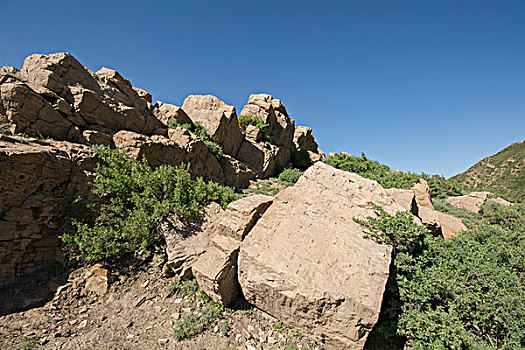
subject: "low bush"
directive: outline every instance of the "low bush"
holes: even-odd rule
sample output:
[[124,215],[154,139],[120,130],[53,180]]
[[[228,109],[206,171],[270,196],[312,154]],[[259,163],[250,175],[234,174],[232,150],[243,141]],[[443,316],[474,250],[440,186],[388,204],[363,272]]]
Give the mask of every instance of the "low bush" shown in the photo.
[[153,228],[166,214],[172,211],[184,219],[193,219],[199,216],[203,206],[212,201],[218,202],[224,207],[230,202],[239,197],[231,188],[205,182],[200,178],[194,181],[191,178],[187,166],[183,165],[176,167],[162,165],[155,169],[151,168],[145,159],[135,160],[122,151],[99,146],[93,147],[100,159],[95,178],[91,185],[94,194],[104,199],[102,204],[97,207],[91,207],[94,220],[86,222],[80,219],[73,219],[72,222],[76,230],[65,232],[61,237],[63,241],[73,246],[78,254],[87,261],[108,260],[114,259],[126,253],[151,245],[155,238]]
[[168,127],[174,129],[180,127],[188,131],[204,142],[210,152],[219,160],[223,155],[223,150],[221,146],[217,144],[215,138],[210,135],[205,127],[202,123],[198,122],[191,124],[178,124],[172,117],[168,122]]
[[262,135],[264,141],[270,141],[270,137],[268,131],[267,127],[268,129],[269,124],[264,123],[264,121],[259,117],[255,116],[251,116],[241,115],[238,120],[240,125],[252,125],[257,127],[260,131]]
[[295,184],[302,175],[304,172],[296,168],[286,168],[288,169],[284,169],[280,174],[279,173],[278,180],[292,184]]

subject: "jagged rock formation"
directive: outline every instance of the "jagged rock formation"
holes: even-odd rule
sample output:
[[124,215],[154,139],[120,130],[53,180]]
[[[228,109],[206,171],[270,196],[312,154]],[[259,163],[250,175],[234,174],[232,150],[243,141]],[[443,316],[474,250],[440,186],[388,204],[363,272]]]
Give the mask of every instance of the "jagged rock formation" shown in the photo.
[[304,126],[296,126],[294,134],[294,145],[296,150],[305,150],[309,153],[310,159],[314,162],[321,161],[325,160],[325,156],[323,151],[319,150],[318,145],[314,138],[311,128]]
[[[136,87],[114,70],[106,68],[93,72],[86,68],[68,52],[46,55],[35,54],[27,57],[21,70],[11,67],[1,67],[0,72],[0,125],[3,131],[26,137],[52,138],[48,141],[30,140],[16,136],[0,139],[0,167],[2,171],[0,213],[0,286],[11,283],[17,278],[42,267],[57,258],[59,249],[58,231],[63,215],[58,204],[64,197],[78,192],[89,198],[87,179],[96,162],[88,146],[103,145],[122,148],[133,157],[146,157],[152,167],[164,164],[176,165],[189,162],[192,176],[240,188],[247,187],[254,178],[271,176],[277,167],[287,165],[292,151],[295,127],[282,102],[268,95],[251,95],[243,114],[260,116],[269,126],[270,141],[253,138],[239,124],[235,108],[212,96],[188,96],[181,107],[159,101],[154,104],[151,94]],[[192,133],[180,127],[170,128],[171,122],[191,128],[196,121],[202,123],[223,149],[224,155],[218,158],[210,152],[205,142]]]

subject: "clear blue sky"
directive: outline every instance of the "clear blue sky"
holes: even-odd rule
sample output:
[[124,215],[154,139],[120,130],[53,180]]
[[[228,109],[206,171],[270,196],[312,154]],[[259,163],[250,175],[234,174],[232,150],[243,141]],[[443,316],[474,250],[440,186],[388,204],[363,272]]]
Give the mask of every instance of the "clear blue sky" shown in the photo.
[[498,151],[511,143],[525,139],[525,0],[465,1],[394,1],[275,1],[271,0],[215,1],[3,1],[1,5],[0,65],[21,66],[25,57],[33,53],[70,52],[92,71],[104,66],[116,69],[134,84],[149,91],[155,99],[180,105],[188,94],[214,94],[240,111],[251,93],[269,93],[282,100],[297,124],[311,126],[323,151],[345,151],[358,155],[362,152],[396,169],[451,175],[464,170],[482,158]]

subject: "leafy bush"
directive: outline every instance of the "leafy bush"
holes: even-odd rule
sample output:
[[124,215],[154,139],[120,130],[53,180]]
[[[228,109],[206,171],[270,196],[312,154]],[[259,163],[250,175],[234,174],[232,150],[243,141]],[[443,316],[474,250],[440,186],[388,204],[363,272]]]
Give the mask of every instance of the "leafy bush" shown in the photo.
[[481,220],[490,225],[497,225],[505,229],[515,231],[520,229],[523,231],[525,227],[525,203],[518,203],[508,207],[492,202],[486,202],[480,209]]
[[92,207],[95,218],[92,222],[86,222],[76,219],[71,220],[77,231],[63,233],[62,240],[74,246],[87,261],[93,261],[105,259],[114,259],[126,253],[151,245],[155,237],[151,229],[171,210],[182,218],[191,219],[198,217],[203,206],[212,201],[216,201],[224,207],[239,196],[231,188],[205,182],[200,178],[192,182],[187,166],[183,165],[176,167],[162,165],[152,170],[145,159],[135,160],[120,150],[114,150],[97,145],[94,149],[101,161],[96,170],[96,177],[92,184],[92,192],[96,195],[104,198],[104,203],[97,208]]
[[392,171],[389,167],[378,162],[367,158],[363,152],[360,158],[353,155],[342,153],[326,158],[325,163],[342,170],[355,173],[359,175],[376,181],[381,184],[384,188],[393,188],[408,189],[422,178],[428,182],[432,198],[444,198],[449,196],[460,195],[461,193],[456,185],[447,181],[442,176],[438,175],[417,174],[409,172],[399,171]]
[[[506,220],[499,220],[509,215],[491,212],[505,208],[489,207],[485,221],[458,236],[446,240],[431,236],[428,231],[412,222],[409,214],[399,213],[393,216],[378,209],[380,217],[356,221],[368,229],[372,238],[394,246],[393,262],[385,296],[387,299],[382,314],[384,336],[388,338],[394,331],[406,339],[408,348],[421,349],[523,349],[525,345],[525,268],[525,237],[522,226],[506,225]],[[489,226],[486,220],[499,223]]]
[[284,169],[280,174],[279,173],[278,180],[290,183],[291,184],[295,184],[302,175],[303,173],[304,172],[296,168],[286,168],[288,169]]
[[256,126],[261,132],[264,140],[269,142],[270,138],[267,127],[268,129],[269,124],[264,123],[263,119],[259,117],[255,116],[251,116],[241,115],[238,120],[240,125],[251,125]]
[[292,151],[290,160],[294,169],[295,168],[302,170],[305,170],[309,168],[313,164],[312,160],[311,160],[307,150],[303,149],[299,150],[294,150]]
[[178,124],[172,117],[168,122],[168,127],[174,129],[180,127],[188,131],[204,142],[210,152],[219,160],[223,155],[223,150],[221,146],[217,144],[215,138],[210,135],[205,127],[202,123],[198,122],[191,124]]

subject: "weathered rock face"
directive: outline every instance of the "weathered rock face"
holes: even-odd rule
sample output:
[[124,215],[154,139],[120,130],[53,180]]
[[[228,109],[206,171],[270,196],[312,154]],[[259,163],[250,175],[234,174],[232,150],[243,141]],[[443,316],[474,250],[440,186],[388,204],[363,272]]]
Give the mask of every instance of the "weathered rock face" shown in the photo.
[[181,128],[169,129],[167,137],[160,135],[147,136],[125,130],[117,132],[113,137],[115,146],[123,149],[130,155],[136,158],[146,157],[150,166],[155,167],[164,164],[175,166],[184,163],[190,165],[190,172],[193,177],[201,177],[207,181],[213,181],[222,184],[225,182],[223,171],[216,157],[211,154],[202,140],[198,139],[187,131]]
[[428,184],[426,180],[420,178],[419,182],[413,185],[412,188],[418,208],[425,207],[434,210],[434,207],[432,203],[430,193],[430,189]]
[[243,140],[243,136],[237,118],[235,107],[228,105],[214,96],[210,95],[189,95],[184,102],[182,108],[188,115],[193,122],[200,122],[205,126],[211,136],[215,138],[218,144],[222,146],[225,153],[235,157]]
[[502,198],[498,197],[496,198],[489,198],[488,200],[489,202],[493,202],[504,206],[511,206],[514,204]]
[[461,232],[467,230],[467,228],[460,219],[447,214],[436,211],[441,229],[441,233],[444,238],[448,238],[456,236]]
[[265,94],[255,94],[250,96],[247,104],[242,110],[240,115],[259,117],[268,125],[267,129],[272,143],[279,146],[290,148],[293,142],[294,130],[295,129],[293,120],[289,118],[285,107],[280,100],[276,99],[269,95]]
[[163,124],[168,125],[170,119],[172,119],[177,123],[181,125],[184,124],[192,124],[192,121],[186,113],[181,108],[171,104],[165,103],[158,101],[155,105],[153,111],[154,114]]
[[290,148],[281,147],[265,142],[255,142],[247,138],[242,144],[237,155],[237,158],[249,167],[259,176],[265,178],[271,176],[275,171],[277,166],[286,164],[290,158],[291,152]]
[[314,138],[311,128],[304,126],[297,126],[295,129],[293,142],[296,150],[304,150],[308,151],[310,158],[313,162],[325,160],[325,156],[323,151],[319,150],[318,145]]
[[237,260],[240,244],[256,222],[272,203],[273,197],[262,195],[254,195],[237,200],[229,204],[226,210],[215,217],[208,227],[207,236],[213,237],[210,245],[204,254],[202,254],[192,266],[193,273],[201,289],[215,301],[228,306],[239,293],[240,289],[237,277]]
[[61,258],[58,230],[63,215],[60,207],[62,199],[67,195],[79,194],[89,199],[87,185],[89,176],[95,165],[92,153],[87,147],[64,142],[46,141],[21,141],[14,137],[0,136],[0,192],[2,196],[0,203],[0,287],[8,284],[25,275],[54,263]]
[[217,302],[223,305],[228,306],[234,299],[238,295],[240,290],[237,278],[237,259],[240,246],[240,241],[232,238],[220,235],[215,235],[205,253],[200,256],[192,265],[192,270],[200,288],[210,297]]
[[488,192],[473,192],[467,195],[454,197],[450,197],[446,199],[446,202],[453,206],[457,208],[465,209],[475,213],[478,213],[481,207],[487,200],[490,193]]
[[211,203],[205,207],[204,212],[199,221],[191,223],[184,223],[175,215],[169,215],[158,225],[158,232],[165,238],[166,244],[166,251],[168,258],[167,264],[179,278],[186,279],[193,277],[192,269],[192,265],[198,257],[205,253],[213,237],[210,230],[208,228],[211,222],[215,221],[217,216],[222,212],[222,208],[216,203]]
[[323,163],[317,163],[304,173],[296,185],[280,192],[241,245],[239,256],[239,281],[245,298],[251,303],[311,337],[325,341],[327,346],[338,349],[362,349],[368,335],[378,318],[391,260],[391,247],[363,238],[364,232],[360,225],[353,221],[353,217],[364,218],[376,215],[369,202],[374,202],[392,213],[404,209],[395,203],[378,183],[353,174],[337,170]]
[[415,200],[415,195],[413,190],[408,190],[393,188],[384,190],[393,198],[395,202],[402,206],[405,210],[409,212],[413,212],[416,205]]

